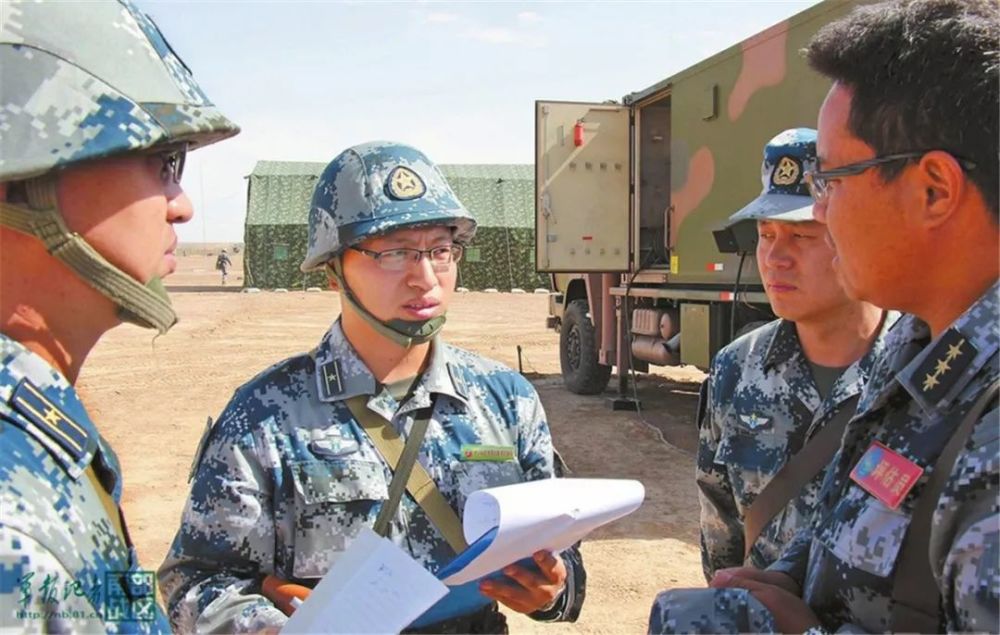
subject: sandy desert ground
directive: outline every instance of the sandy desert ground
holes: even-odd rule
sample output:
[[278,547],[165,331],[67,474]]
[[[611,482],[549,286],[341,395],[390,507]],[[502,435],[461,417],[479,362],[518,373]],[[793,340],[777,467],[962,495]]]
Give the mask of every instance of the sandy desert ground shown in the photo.
[[[693,368],[660,369],[639,377],[638,391],[644,413],[610,411],[605,396],[581,397],[564,390],[559,374],[558,335],[544,328],[547,300],[543,295],[469,293],[457,295],[444,333],[448,341],[517,367],[519,345],[523,371],[535,384],[547,410],[555,441],[576,476],[638,478],[646,487],[646,502],[636,513],[595,533],[582,547],[589,577],[586,603],[579,621],[573,624],[540,625],[519,616],[512,618],[513,633],[644,633],[650,604],[658,590],[682,586],[703,586],[698,550],[696,489],[693,482],[694,412],[701,373]],[[314,346],[340,310],[334,292],[240,293],[241,254],[234,258],[235,269],[227,286],[221,287],[213,256],[190,249],[180,259],[180,271],[167,281],[182,321],[166,336],[156,338],[148,331],[125,325],[105,336],[86,363],[80,381],[82,395],[95,420],[119,454],[125,474],[124,508],[143,563],[149,570],[159,567],[175,531],[187,492],[187,479],[193,454],[208,416],[216,417],[237,386],[276,361]]]

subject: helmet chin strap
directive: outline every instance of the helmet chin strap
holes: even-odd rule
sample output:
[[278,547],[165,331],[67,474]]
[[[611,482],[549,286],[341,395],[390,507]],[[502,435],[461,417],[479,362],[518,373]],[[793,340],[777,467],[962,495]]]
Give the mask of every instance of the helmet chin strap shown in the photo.
[[156,328],[161,334],[167,332],[178,320],[170,304],[168,296],[160,278],[155,277],[145,286],[110,263],[78,234],[69,230],[58,210],[55,179],[51,177],[40,177],[24,181],[28,200],[28,207],[0,201],[0,224],[37,238],[42,241],[51,255],[59,259],[91,286],[116,304],[122,320],[146,328]]
[[338,255],[325,265],[325,270],[329,278],[335,281],[341,290],[343,299],[377,332],[395,343],[405,348],[417,344],[421,344],[431,341],[438,333],[445,323],[446,319],[444,315],[421,321],[409,321],[397,319],[381,321],[362,306],[350,289],[343,274],[341,261]]

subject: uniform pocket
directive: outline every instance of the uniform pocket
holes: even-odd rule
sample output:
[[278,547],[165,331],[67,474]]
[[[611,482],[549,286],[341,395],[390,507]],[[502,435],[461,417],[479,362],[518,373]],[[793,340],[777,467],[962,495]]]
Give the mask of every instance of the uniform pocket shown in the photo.
[[317,579],[324,575],[363,527],[372,525],[381,505],[387,498],[387,485],[382,463],[356,460],[303,461],[292,464],[291,469],[296,494],[294,506],[293,574],[300,579]]
[[879,577],[888,577],[894,568],[911,519],[907,513],[891,509],[853,483],[844,497],[817,530],[817,539],[839,559],[851,566]]
[[292,474],[296,491],[306,505],[325,503],[347,503],[360,500],[377,501],[387,500],[387,485],[382,464],[368,461],[354,460],[334,460],[320,461],[300,461],[293,465]]
[[750,435],[737,432],[724,435],[720,440],[716,451],[714,463],[722,465],[757,469],[761,462],[760,449],[758,439]]

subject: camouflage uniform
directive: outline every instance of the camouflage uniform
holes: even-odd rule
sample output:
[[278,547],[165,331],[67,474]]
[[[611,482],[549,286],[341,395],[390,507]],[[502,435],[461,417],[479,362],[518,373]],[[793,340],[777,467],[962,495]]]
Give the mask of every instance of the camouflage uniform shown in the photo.
[[115,622],[115,601],[137,591],[121,573],[139,569],[136,553],[118,531],[122,482],[116,455],[99,434],[70,383],[40,357],[0,333],[0,541],[0,626],[24,632],[52,631],[169,632],[169,624],[156,603],[154,588],[145,589],[139,620]]
[[[825,400],[819,394],[797,336],[794,323],[780,319],[752,331],[721,350],[713,362],[708,386],[706,415],[700,426],[696,477],[701,505],[701,537],[703,569],[708,581],[717,569],[739,566],[744,563],[743,521],[747,508],[793,454],[837,413],[841,405],[860,392],[874,361],[883,349],[883,338],[898,314],[888,315],[869,352],[842,372]],[[751,551],[747,564],[763,569],[774,561],[800,528],[808,522],[817,499],[824,472],[820,473],[766,526]]]
[[[966,410],[1000,374],[998,359],[998,287],[996,283],[934,342],[926,324],[912,316],[903,317],[890,334],[886,355],[875,368],[859,403],[859,414],[849,425],[840,451],[827,475],[818,505],[821,510],[811,534],[801,534],[771,569],[788,573],[803,587],[803,597],[829,629],[847,628],[874,631],[886,630],[893,603],[890,599],[895,561],[908,527],[915,502],[956,422],[954,413]],[[1000,598],[1000,519],[997,502],[1000,450],[995,405],[976,425],[956,462],[935,511],[931,535],[930,562],[943,599],[943,630],[1000,632],[997,609]],[[874,439],[926,469],[923,475],[898,509],[891,510],[848,478]]]
[[[700,422],[700,440],[696,476],[701,504],[701,534],[703,569],[708,580],[719,569],[744,564],[744,520],[749,506],[782,467],[860,391],[876,356],[881,352],[884,335],[899,314],[887,314],[869,351],[841,373],[825,398],[820,394],[792,321],[778,320],[755,330],[720,351],[713,363],[707,388],[706,419]],[[808,128],[794,128],[780,132],[765,145],[761,167],[762,193],[730,217],[729,225],[766,221],[792,224],[812,221],[812,200],[803,175],[816,167],[816,131]],[[765,526],[750,552],[748,563],[759,568],[769,566],[810,517],[824,476],[820,473],[804,488],[800,496],[792,501]]]
[[[121,319],[165,331],[177,320],[158,278],[145,285],[113,266],[66,225],[59,210],[56,188],[59,171],[92,160],[167,152],[171,176],[179,176],[184,151],[235,135],[239,130],[212,105],[151,20],[126,0],[78,3],[4,1],[0,11],[0,181],[7,185],[9,200],[0,201],[0,223],[8,230],[36,238],[51,254],[119,307]],[[157,606],[153,574],[137,570],[137,560],[118,508],[122,485],[117,459],[92,422],[71,385],[59,371],[7,335],[0,335],[0,626],[23,631],[169,631],[169,625]],[[5,257],[2,267],[19,266]],[[81,311],[81,306],[65,306],[65,311]]]
[[[905,538],[915,503],[939,454],[957,423],[955,414],[965,411],[1000,375],[998,359],[1000,288],[996,283],[933,342],[927,324],[910,315],[900,319],[885,339],[886,353],[878,359],[863,390],[856,417],[848,425],[841,448],[827,472],[811,527],[804,527],[769,570],[786,572],[802,587],[802,597],[822,621],[822,630],[846,632],[883,632],[889,629],[894,602],[891,597],[896,559]],[[1000,474],[1000,440],[995,402],[975,425],[950,474],[935,511],[930,536],[930,563],[941,594],[942,631],[1000,632],[997,609],[1000,598],[1000,513],[996,499]],[[733,624],[762,623],[771,616],[741,589],[698,591],[683,604],[671,604],[669,613],[654,611],[650,626],[657,632],[724,632]],[[849,475],[876,439],[926,470],[897,509],[891,509],[856,485]],[[718,610],[724,597],[727,611]]]
[[[387,418],[404,438],[413,423],[415,412],[433,404],[433,416],[418,458],[454,509],[461,510],[469,493],[482,488],[553,476],[553,449],[542,406],[532,386],[513,370],[434,339],[430,364],[409,399],[400,405],[377,382],[346,340],[337,321],[314,352],[289,359],[269,369],[238,390],[205,441],[182,524],[159,576],[173,625],[179,630],[249,631],[285,623],[285,615],[260,593],[260,582],[267,573],[298,582],[315,581],[327,571],[364,525],[371,527],[386,496],[391,472],[343,400],[359,395],[370,395],[367,408]],[[412,498],[405,496],[388,536],[434,573],[450,561],[455,553]],[[466,462],[461,447],[468,444],[512,446],[516,459],[505,462]],[[575,610],[582,598],[572,598],[578,556],[574,550],[563,554],[570,577],[562,601],[543,619],[560,619]]]

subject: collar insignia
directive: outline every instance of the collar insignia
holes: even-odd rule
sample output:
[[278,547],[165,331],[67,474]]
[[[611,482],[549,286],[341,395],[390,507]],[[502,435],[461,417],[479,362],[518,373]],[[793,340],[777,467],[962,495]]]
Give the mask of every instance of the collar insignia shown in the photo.
[[344,392],[338,361],[334,359],[319,366],[318,371],[320,378],[320,388],[324,399],[329,399]]

